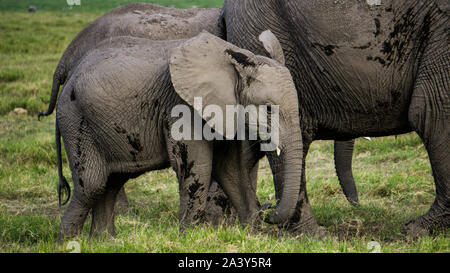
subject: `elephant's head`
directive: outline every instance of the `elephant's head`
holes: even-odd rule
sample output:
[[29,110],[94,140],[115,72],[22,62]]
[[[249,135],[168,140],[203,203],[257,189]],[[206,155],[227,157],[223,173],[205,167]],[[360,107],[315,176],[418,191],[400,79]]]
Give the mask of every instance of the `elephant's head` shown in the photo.
[[[261,109],[278,109],[279,113],[278,120],[261,120],[261,115],[258,115],[258,125],[263,127],[277,123],[279,140],[274,141],[276,148],[271,153],[279,158],[283,165],[284,182],[282,196],[278,205],[269,217],[270,222],[280,224],[289,219],[293,213],[297,202],[301,178],[303,149],[299,118],[299,114],[297,93],[289,71],[284,65],[284,56],[279,42],[269,30],[261,34],[260,40],[273,59],[256,55],[246,50],[237,47],[211,34],[204,32],[193,38],[171,51],[170,55],[170,72],[173,86],[182,99],[195,108],[195,98],[201,98],[204,106],[214,105],[220,107],[225,114],[227,106],[241,105],[245,107],[253,104],[261,113]],[[228,138],[236,134],[236,126],[232,129],[225,124],[212,123],[201,112],[200,114],[217,133]],[[255,125],[247,121],[248,128]],[[262,108],[258,106],[268,106]]]

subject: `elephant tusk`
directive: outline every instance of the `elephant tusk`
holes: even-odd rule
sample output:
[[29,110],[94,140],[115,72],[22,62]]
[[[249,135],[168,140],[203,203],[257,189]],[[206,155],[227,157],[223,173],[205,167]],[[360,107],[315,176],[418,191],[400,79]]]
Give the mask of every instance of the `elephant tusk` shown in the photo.
[[277,156],[280,156],[281,154],[281,149],[277,146],[276,150],[277,154]]
[[371,141],[371,138],[369,137],[364,137],[364,139],[367,139],[365,140]]

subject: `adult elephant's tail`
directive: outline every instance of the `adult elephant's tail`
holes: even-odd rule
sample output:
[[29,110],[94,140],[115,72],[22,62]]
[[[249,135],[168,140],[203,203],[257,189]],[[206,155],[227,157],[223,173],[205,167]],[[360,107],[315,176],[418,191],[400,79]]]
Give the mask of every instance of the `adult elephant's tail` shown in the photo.
[[[55,134],[56,146],[57,158],[58,174],[59,178],[59,182],[57,190],[58,194],[58,200],[60,207],[68,202],[70,198],[71,192],[70,186],[67,181],[63,175],[62,166],[61,145],[61,137],[60,130],[58,125],[58,121],[56,119]],[[63,188],[66,192],[67,197],[63,203],[62,200],[63,192],[62,194]]]
[[334,146],[334,151],[335,167],[338,178],[342,189],[348,201],[353,205],[357,205],[359,201],[357,189],[355,183],[353,176],[352,169],[352,158],[354,147],[355,140],[351,140],[347,141],[335,141]]
[[60,87],[65,81],[66,79],[66,75],[65,70],[61,64],[61,62],[60,62],[57,67],[55,72],[53,76],[52,89],[49,106],[46,112],[41,112],[38,114],[38,118],[40,121],[40,118],[44,116],[48,116],[52,114],[55,108]]

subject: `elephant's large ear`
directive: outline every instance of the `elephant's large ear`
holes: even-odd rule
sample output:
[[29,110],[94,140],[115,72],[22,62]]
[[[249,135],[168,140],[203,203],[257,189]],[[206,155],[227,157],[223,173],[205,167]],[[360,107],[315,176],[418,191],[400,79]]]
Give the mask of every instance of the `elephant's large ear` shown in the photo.
[[277,38],[270,30],[266,30],[260,34],[259,39],[263,44],[264,47],[269,54],[270,54],[271,58],[277,61],[283,65],[285,65],[285,59],[281,44]]
[[[194,102],[194,98],[202,98],[203,107],[210,105],[217,105],[222,109],[222,113],[226,114],[226,105],[235,105],[238,103],[237,96],[238,96],[237,85],[239,76],[235,61],[229,52],[235,53],[240,56],[244,56],[246,60],[249,53],[213,35],[203,31],[201,34],[187,41],[180,46],[172,50],[170,54],[170,71],[172,83],[176,91],[180,97],[195,109]],[[216,132],[224,136],[234,135],[238,126],[234,126],[234,132],[226,132],[226,126],[215,126],[208,122],[214,128]]]

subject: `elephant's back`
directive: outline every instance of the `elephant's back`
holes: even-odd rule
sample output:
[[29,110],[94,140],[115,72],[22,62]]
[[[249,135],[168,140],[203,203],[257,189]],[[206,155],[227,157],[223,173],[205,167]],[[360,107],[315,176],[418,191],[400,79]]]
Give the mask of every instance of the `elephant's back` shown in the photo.
[[137,95],[136,92],[145,92],[144,87],[151,88],[156,80],[155,75],[157,75],[167,67],[169,58],[170,49],[178,45],[183,41],[154,41],[146,39],[126,36],[107,38],[93,50],[85,56],[76,69],[74,75],[77,78],[76,83],[76,89],[80,96],[92,100],[106,100],[107,98],[119,100],[127,99],[127,97]]
[[73,74],[74,95],[78,98],[78,104],[83,111],[94,117],[107,117],[111,119],[126,117],[131,107],[140,108],[142,103],[158,97],[163,90],[171,87],[168,66],[170,49],[181,43],[183,41],[154,41],[146,39],[131,37],[116,37],[106,40],[84,57]]
[[108,37],[127,35],[155,40],[169,40],[191,38],[198,34],[203,30],[205,30],[211,33],[215,33],[217,21],[221,10],[217,8],[200,8],[180,9],[164,7],[152,4],[142,3],[136,3],[123,6],[115,9],[101,17],[95,21],[96,29],[100,30]]
[[217,20],[221,9],[213,8],[208,9],[202,8],[180,9],[165,7],[148,3],[133,3],[116,8],[98,18],[87,26],[74,38],[65,51],[60,61],[60,66],[64,69],[66,74],[71,74],[75,68],[79,63],[80,59],[94,49],[105,39],[121,36],[130,36],[150,39],[155,40],[170,40],[190,38],[195,36],[204,30],[215,34]]
[[167,157],[165,149],[165,138],[163,133],[164,119],[163,106],[167,101],[171,102],[175,101],[168,73],[168,50],[180,42],[176,41],[161,42],[129,37],[118,37],[104,42],[97,48],[86,55],[71,78],[75,101],[92,130],[99,145],[105,148],[105,156],[115,172],[124,166],[135,166],[139,171],[149,170],[167,162]]

